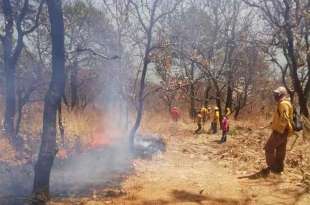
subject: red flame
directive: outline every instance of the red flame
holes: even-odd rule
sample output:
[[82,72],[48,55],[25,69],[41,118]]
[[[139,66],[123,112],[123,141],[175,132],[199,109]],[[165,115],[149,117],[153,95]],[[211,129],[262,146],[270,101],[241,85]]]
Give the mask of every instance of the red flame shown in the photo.
[[94,133],[88,147],[91,149],[94,149],[102,147],[106,145],[112,144],[111,143],[111,139],[107,134],[106,135],[102,129],[96,129]]
[[66,149],[64,148],[60,148],[58,152],[57,153],[57,157],[62,160],[66,159],[67,157],[68,159],[68,153]]
[[86,146],[80,147],[83,149],[79,152],[75,149],[77,148],[70,148],[72,149],[62,147],[58,149],[57,155],[56,155],[58,159],[63,160],[67,159],[69,156],[70,155],[74,153],[81,153],[85,151],[90,150],[101,148],[112,143],[112,139],[102,128],[100,129],[96,129],[93,133],[88,144]]

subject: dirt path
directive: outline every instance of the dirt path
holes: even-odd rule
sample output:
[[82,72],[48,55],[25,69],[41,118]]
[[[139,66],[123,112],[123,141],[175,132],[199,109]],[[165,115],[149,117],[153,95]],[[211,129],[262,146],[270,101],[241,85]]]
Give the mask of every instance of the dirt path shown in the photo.
[[111,204],[135,204],[139,205],[182,204],[206,204],[215,205],[219,204],[230,205],[238,204],[243,205],[266,204],[278,204],[289,205],[293,204],[302,205],[310,204],[310,199],[309,194],[305,194],[306,190],[297,183],[293,183],[290,179],[289,174],[276,175],[272,175],[267,178],[262,178],[254,180],[246,179],[238,179],[239,174],[233,167],[237,165],[230,161],[220,160],[216,159],[216,154],[225,146],[229,146],[234,139],[230,139],[226,145],[217,144],[218,136],[202,134],[196,137],[192,133],[193,127],[189,126],[178,130],[172,130],[173,135],[167,136],[167,152],[154,157],[152,160],[139,160],[135,161],[135,174],[131,176],[123,183],[122,190],[123,194],[117,197],[106,198],[99,200],[86,200],[82,204],[88,205]]

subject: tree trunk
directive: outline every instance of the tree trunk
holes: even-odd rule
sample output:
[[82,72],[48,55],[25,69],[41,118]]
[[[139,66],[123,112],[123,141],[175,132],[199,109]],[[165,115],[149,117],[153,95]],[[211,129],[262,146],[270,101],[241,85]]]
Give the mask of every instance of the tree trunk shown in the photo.
[[65,144],[65,132],[63,124],[62,115],[62,108],[61,101],[58,106],[58,124],[60,135],[61,143],[63,147]]
[[[142,119],[143,110],[144,106],[144,98],[145,80],[146,75],[147,71],[148,63],[146,59],[145,59],[141,78],[140,83],[140,87],[138,103],[137,114],[135,123],[133,127],[130,132],[129,137],[129,145],[131,150],[135,149],[134,148],[134,138],[139,127]],[[147,58],[146,56],[145,58]]]
[[220,122],[222,120],[222,116],[224,115],[222,115],[221,102],[220,93],[217,93],[216,98],[216,104],[219,110]]
[[13,61],[13,28],[14,24],[13,15],[13,10],[11,4],[11,2],[7,0],[2,0],[2,8],[4,13],[5,21],[5,35],[2,40],[3,48],[3,55],[5,78],[5,98],[6,96],[5,103],[4,124],[3,124],[6,134],[10,137],[11,143],[14,143],[15,130],[14,129],[14,121],[16,109],[16,87],[15,83],[16,65]]
[[193,118],[195,118],[196,113],[195,106],[195,99],[194,86],[192,83],[190,86],[190,116]]
[[[233,45],[232,47],[229,47],[228,52],[228,65],[229,69],[227,77],[227,86],[226,101],[224,113],[228,107],[231,111],[232,108],[233,94],[233,74],[234,70],[233,61],[233,54],[235,49]],[[232,42],[235,37],[235,24],[233,24],[232,40]],[[234,11],[235,13],[235,10]]]
[[70,75],[70,83],[71,99],[71,109],[73,110],[78,104],[78,84],[77,80],[78,74],[78,65],[77,61],[76,61],[71,68]]
[[190,115],[193,119],[194,118],[196,117],[195,102],[195,94],[194,90],[195,92],[194,81],[193,83],[194,79],[194,62],[191,63],[190,78],[191,82],[190,87]]
[[235,110],[234,119],[237,120],[239,116],[240,111],[240,107],[238,105]]
[[4,128],[6,132],[10,138],[12,143],[14,144],[15,140],[15,131],[14,127],[15,127],[14,123],[16,111],[16,84],[15,86],[16,78],[15,80],[16,69],[11,60],[6,58],[5,59],[5,71],[6,89],[5,87],[6,93],[5,115],[4,122]]
[[22,116],[22,114],[23,106],[25,106],[19,103],[17,108],[17,112],[16,127],[15,129],[16,133],[16,137],[19,133],[20,127]]
[[56,120],[57,109],[61,101],[64,91],[65,76],[64,69],[65,64],[64,37],[64,26],[61,2],[61,0],[47,0],[48,10],[51,27],[52,49],[52,78],[50,82],[49,88],[45,97],[44,105],[43,124],[43,131],[41,141],[41,145],[38,160],[35,166],[35,174],[34,179],[33,192],[35,199],[33,204],[45,204],[49,197],[49,193],[50,173],[57,150],[56,145]]
[[209,93],[211,89],[212,88],[210,84],[208,84],[205,90],[204,99],[204,105],[206,108],[209,104]]
[[240,111],[240,107],[238,105],[235,110],[234,119],[237,120],[239,116]]
[[167,105],[168,103],[168,112],[169,114],[172,108],[172,100],[168,100]]
[[[6,93],[4,121],[4,128],[8,136],[10,137],[11,143],[15,144],[16,140],[17,140],[16,135],[14,121],[15,121],[16,107],[16,68],[18,60],[21,54],[22,50],[24,46],[23,39],[24,35],[25,35],[21,29],[22,19],[26,17],[21,13],[27,11],[29,4],[24,0],[24,7],[18,17],[13,9],[12,5],[10,0],[2,0],[2,6],[4,17],[5,24],[4,25],[4,31],[5,35],[1,38],[3,46],[3,56],[5,76],[5,89]],[[17,39],[15,39],[14,31],[14,25],[16,25],[17,35]],[[15,24],[13,23],[15,18]]]
[[236,100],[237,104],[235,107],[234,119],[238,119],[238,115],[239,117],[240,111],[242,106],[241,105],[242,101],[241,103],[242,99],[242,94],[238,94],[238,95]]
[[[227,89],[226,98],[226,102],[225,109],[229,108],[231,110],[232,110],[232,106],[233,94],[233,90],[231,86],[232,85],[228,85]],[[227,110],[223,111],[225,112]]]
[[150,29],[147,35],[147,45],[145,49],[143,63],[143,67],[140,82],[140,87],[138,99],[138,103],[136,120],[134,125],[131,130],[129,134],[129,148],[132,150],[134,150],[134,138],[139,127],[142,119],[143,110],[144,106],[144,98],[145,80],[147,72],[148,65],[149,63],[149,58],[148,60],[150,50],[152,34],[152,30]]
[[[287,43],[288,59],[290,69],[290,73],[293,83],[293,85],[299,99],[299,103],[301,112],[303,114],[308,118],[310,117],[309,112],[307,105],[307,99],[302,87],[301,82],[300,82],[297,70],[298,70],[298,65],[294,49],[294,35],[292,29],[290,25],[287,25],[286,29]],[[290,22],[289,16],[288,14],[285,18],[287,22]]]

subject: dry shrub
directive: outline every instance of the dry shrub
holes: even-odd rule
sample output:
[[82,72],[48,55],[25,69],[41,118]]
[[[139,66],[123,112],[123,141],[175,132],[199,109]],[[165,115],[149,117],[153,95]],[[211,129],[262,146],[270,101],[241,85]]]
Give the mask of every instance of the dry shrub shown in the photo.
[[0,162],[13,162],[15,158],[15,154],[16,154],[13,148],[9,143],[8,139],[3,135],[1,135],[0,140]]
[[[65,130],[65,137],[71,138],[77,136],[83,137],[87,137],[94,131],[95,127],[98,127],[102,120],[102,113],[99,111],[92,108],[81,111],[68,111],[64,106],[62,112],[62,119]],[[21,135],[25,135],[36,138],[40,137],[42,132],[43,112],[43,107],[42,103],[37,103],[25,107],[23,114],[23,118],[21,123],[21,127],[20,131]],[[59,128],[57,134],[59,137]]]
[[37,103],[34,103],[30,105],[26,105],[23,110],[21,123],[20,126],[20,134],[22,135],[26,135],[26,136],[34,139],[38,139],[41,135],[42,131],[43,109],[43,103],[41,102]]
[[[79,137],[83,142],[87,142],[92,135],[95,131],[97,128],[103,129],[103,114],[97,110],[91,109],[87,109],[81,112],[69,112],[66,110],[63,111],[63,123],[65,130],[65,135],[66,141],[74,141]],[[59,133],[58,131],[58,135],[60,135]]]

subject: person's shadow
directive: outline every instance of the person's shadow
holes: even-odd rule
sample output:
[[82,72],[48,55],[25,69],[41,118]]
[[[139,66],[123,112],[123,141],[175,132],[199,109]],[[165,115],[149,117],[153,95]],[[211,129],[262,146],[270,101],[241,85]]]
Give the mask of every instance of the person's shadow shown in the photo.
[[219,138],[219,140],[215,140],[211,141],[214,143],[221,144],[223,143]]
[[270,171],[266,169],[263,169],[253,174],[249,175],[241,176],[237,178],[240,179],[251,179],[253,180],[261,178],[267,178],[269,176],[270,172]]

